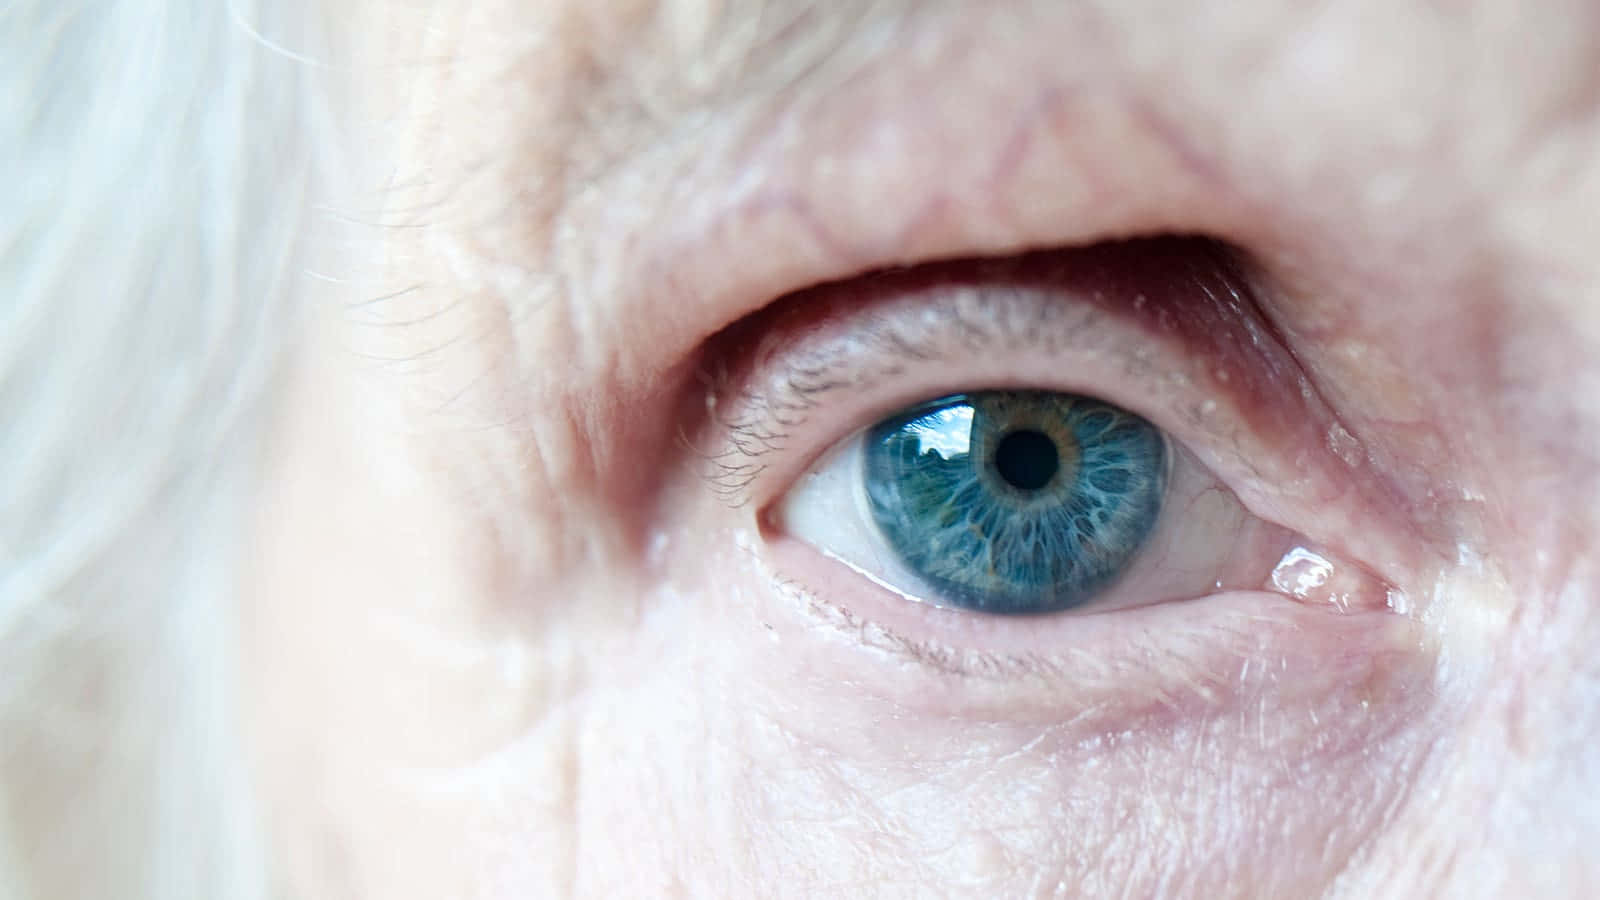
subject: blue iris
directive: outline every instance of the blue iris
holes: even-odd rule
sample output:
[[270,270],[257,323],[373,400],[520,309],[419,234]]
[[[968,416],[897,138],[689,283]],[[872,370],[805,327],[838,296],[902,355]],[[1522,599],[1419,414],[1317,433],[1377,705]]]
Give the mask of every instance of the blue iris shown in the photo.
[[1027,614],[1057,611],[1085,604],[1123,572],[1156,523],[1166,485],[1166,446],[1159,430],[1133,413],[1088,397],[1044,391],[989,391],[946,397],[913,407],[874,426],[866,436],[864,475],[867,501],[885,538],[907,566],[951,605],[993,613]]

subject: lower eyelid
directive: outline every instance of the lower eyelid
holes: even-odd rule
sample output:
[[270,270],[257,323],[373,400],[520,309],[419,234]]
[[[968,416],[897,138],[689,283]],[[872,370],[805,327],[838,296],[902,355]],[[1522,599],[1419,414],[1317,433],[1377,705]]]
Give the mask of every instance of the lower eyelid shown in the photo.
[[910,603],[837,565],[808,565],[811,547],[781,535],[771,538],[758,564],[778,608],[764,617],[785,647],[787,663],[830,674],[826,680],[918,714],[1016,718],[1036,716],[1043,722],[1072,718],[1087,728],[1217,713],[1239,702],[1245,683],[1240,670],[1271,668],[1275,692],[1311,696],[1354,689],[1371,691],[1374,704],[1391,701],[1385,685],[1418,682],[1430,676],[1432,658],[1417,620],[1384,612],[1344,613],[1261,591],[1231,591],[1207,596],[1202,602],[1159,604],[1099,614],[1034,618],[1020,629],[1016,620]]

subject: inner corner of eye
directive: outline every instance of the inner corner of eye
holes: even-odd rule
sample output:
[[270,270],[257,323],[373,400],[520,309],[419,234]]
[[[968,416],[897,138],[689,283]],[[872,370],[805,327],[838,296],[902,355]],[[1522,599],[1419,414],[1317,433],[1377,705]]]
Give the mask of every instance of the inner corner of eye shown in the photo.
[[951,395],[911,406],[883,419],[824,456],[779,503],[777,521],[785,532],[904,595],[929,597],[938,604],[984,612],[1022,614],[1053,612],[1088,604],[1125,573],[1155,525],[1163,503],[1169,467],[1166,436],[1136,414],[1093,398],[1049,391],[1004,390]]

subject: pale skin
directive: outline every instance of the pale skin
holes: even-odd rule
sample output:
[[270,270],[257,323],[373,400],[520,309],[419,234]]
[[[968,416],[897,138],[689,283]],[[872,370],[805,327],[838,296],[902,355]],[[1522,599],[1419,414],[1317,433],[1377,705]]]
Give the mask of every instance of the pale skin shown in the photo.
[[[1600,64],[1600,8],[1590,3],[886,3],[720,10],[696,4],[483,3],[360,11],[382,189],[363,196],[369,221],[321,302],[276,441],[243,635],[249,721],[273,834],[293,897],[952,896],[1591,896],[1600,891],[1600,661],[1600,564]],[[1217,590],[1135,597],[1050,618],[1017,619],[930,607],[873,584],[773,518],[794,483],[850,434],[910,402],[1000,384],[1097,394],[1150,417],[1266,536]],[[728,455],[736,421],[762,421],[793,376],[792,348],[939,307],[944,273],[888,290],[857,278],[879,268],[1057,249],[1066,272],[1037,304],[1075,322],[1066,341],[1010,330],[976,350],[936,339],[921,361],[858,345],[839,364],[852,388],[821,393],[755,456]],[[1168,267],[1215,247],[1076,251],[1120,236],[1200,234],[1234,248],[1258,315],[1220,311]],[[1304,544],[1335,566],[1343,600],[1271,579],[1280,549]],[[1168,563],[1201,532],[1169,507]]]

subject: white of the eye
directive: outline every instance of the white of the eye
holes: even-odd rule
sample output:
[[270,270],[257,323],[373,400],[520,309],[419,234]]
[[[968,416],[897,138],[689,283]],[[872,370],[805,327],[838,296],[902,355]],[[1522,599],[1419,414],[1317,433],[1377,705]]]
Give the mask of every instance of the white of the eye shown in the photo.
[[921,586],[920,580],[908,570],[888,544],[873,519],[866,497],[862,474],[865,435],[857,435],[826,455],[792,487],[776,508],[776,524],[787,533],[884,588],[913,601],[933,603],[932,593]]

